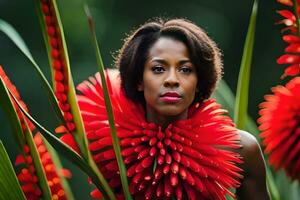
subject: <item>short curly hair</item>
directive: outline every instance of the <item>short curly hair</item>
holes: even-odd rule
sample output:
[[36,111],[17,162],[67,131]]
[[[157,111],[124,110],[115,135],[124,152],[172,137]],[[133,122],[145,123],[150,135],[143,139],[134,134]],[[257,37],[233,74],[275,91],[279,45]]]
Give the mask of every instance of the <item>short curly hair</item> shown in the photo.
[[222,75],[222,66],[221,53],[215,42],[209,37],[203,29],[188,20],[182,19],[174,19],[165,21],[161,19],[157,19],[157,20],[149,22],[141,26],[126,38],[124,44],[120,50],[115,62],[120,71],[121,81],[121,86],[124,91],[126,96],[136,102],[144,102],[144,96],[142,91],[138,91],[138,86],[142,81],[144,68],[149,50],[158,39],[162,37],[170,37],[184,43],[188,49],[190,58],[196,69],[198,81],[197,86],[198,91],[195,96],[194,102],[201,102],[210,97]]

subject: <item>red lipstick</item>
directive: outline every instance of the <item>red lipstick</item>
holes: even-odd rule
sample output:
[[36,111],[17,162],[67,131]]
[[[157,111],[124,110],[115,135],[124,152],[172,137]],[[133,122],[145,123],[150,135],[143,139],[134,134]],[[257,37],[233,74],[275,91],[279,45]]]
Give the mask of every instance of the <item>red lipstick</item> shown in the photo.
[[160,97],[163,102],[168,103],[175,103],[179,102],[182,98],[182,96],[178,93],[174,91],[168,91],[170,92],[166,92],[161,95],[161,97]]

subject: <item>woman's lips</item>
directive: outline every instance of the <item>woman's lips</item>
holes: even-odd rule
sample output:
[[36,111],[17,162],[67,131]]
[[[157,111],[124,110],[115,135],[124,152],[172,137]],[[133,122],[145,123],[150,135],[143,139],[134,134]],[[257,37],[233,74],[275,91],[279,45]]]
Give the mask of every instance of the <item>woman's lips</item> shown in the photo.
[[160,98],[163,102],[168,103],[175,103],[179,102],[182,98],[182,97],[179,93],[175,92],[171,91],[173,92],[166,92],[161,95]]

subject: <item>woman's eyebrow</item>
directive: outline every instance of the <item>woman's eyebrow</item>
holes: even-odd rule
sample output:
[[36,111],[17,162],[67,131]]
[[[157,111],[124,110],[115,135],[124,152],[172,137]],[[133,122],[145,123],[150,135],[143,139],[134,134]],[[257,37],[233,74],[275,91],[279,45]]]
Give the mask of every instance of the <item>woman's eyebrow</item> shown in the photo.
[[149,61],[154,62],[158,62],[162,64],[167,64],[168,63],[165,59],[159,58],[153,58]]
[[[162,64],[167,64],[168,63],[165,59],[159,58],[153,58],[149,61],[152,62],[158,62]],[[179,64],[192,63],[190,59],[184,58],[180,60],[177,62]]]
[[189,59],[183,59],[178,62],[180,64],[191,63],[193,62]]

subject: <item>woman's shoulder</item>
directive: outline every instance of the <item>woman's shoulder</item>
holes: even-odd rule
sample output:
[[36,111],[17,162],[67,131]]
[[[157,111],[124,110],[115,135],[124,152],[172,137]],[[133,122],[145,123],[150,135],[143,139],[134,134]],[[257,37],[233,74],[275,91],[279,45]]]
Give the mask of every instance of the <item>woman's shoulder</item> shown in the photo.
[[248,156],[254,155],[258,153],[260,154],[261,152],[260,146],[257,140],[253,135],[248,132],[242,130],[238,130],[238,134],[240,135],[240,140],[241,146],[240,153],[241,153],[243,157]]
[[249,193],[256,193],[257,197],[256,199],[260,199],[265,200],[269,199],[268,190],[266,184],[266,174],[265,163],[261,148],[256,138],[251,134],[247,132],[242,130],[238,130],[240,137],[241,149],[240,147],[239,152],[242,158],[243,162],[241,165],[243,171],[242,173],[244,177],[241,183],[241,187],[237,191],[238,196],[242,199],[249,199]]
[[264,161],[263,156],[260,145],[259,144],[257,140],[253,135],[248,132],[242,130],[238,130],[240,137],[241,149],[240,147],[239,152],[242,158],[243,162],[242,166],[245,173],[249,173],[248,172],[252,173],[253,169],[255,172],[255,168],[259,166],[260,168],[264,169]]

